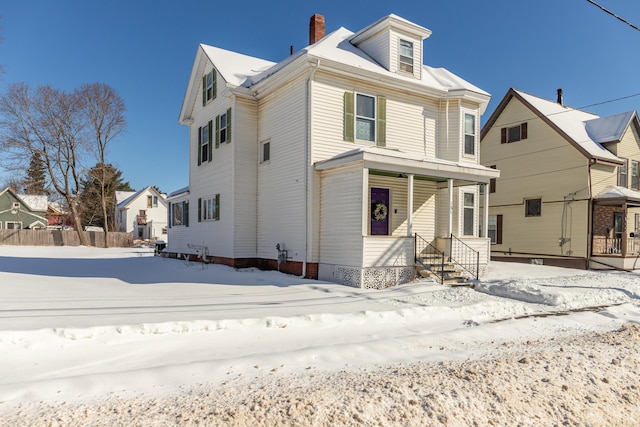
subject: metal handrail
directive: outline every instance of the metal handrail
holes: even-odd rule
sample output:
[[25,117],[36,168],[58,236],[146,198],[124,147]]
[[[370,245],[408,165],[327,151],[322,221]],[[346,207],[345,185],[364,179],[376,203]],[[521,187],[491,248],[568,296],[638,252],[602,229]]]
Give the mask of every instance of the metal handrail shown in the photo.
[[[450,235],[450,248],[449,252],[450,256],[450,261],[469,273],[478,281],[480,268],[479,265],[479,259],[480,253],[472,248],[452,234]],[[454,248],[454,243],[456,244]]]
[[440,269],[439,273],[438,270],[431,267],[435,264],[430,262],[429,270],[436,275],[440,279],[440,283],[444,284],[445,276],[444,272],[445,268],[444,266],[445,262],[445,254],[437,248],[416,233],[414,235],[414,259],[416,263],[426,267],[425,263],[423,262],[424,258],[428,258],[439,261]]

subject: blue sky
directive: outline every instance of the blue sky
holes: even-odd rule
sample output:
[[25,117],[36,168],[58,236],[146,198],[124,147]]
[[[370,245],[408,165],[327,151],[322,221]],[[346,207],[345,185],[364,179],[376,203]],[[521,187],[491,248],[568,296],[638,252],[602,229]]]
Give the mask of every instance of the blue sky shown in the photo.
[[[487,119],[510,86],[547,99],[555,99],[557,88],[563,88],[565,104],[575,107],[582,107],[640,93],[640,54],[640,32],[623,23],[584,0],[540,0],[527,2],[508,0],[411,1],[407,0],[361,2],[284,0],[276,1],[122,0],[91,1],[83,0],[32,0],[28,1],[3,1],[0,7],[0,62],[7,70],[0,78],[0,92],[12,83],[24,82],[32,86],[49,84],[60,89],[71,90],[85,83],[102,82],[110,85],[121,95],[127,106],[127,132],[112,144],[107,158],[122,171],[124,179],[137,189],[154,184],[167,193],[188,185],[188,129],[176,123],[198,44],[203,43],[274,61],[280,61],[288,55],[290,44],[297,50],[308,44],[308,18],[315,13],[324,14],[328,33],[340,27],[356,31],[386,15],[394,13],[432,30],[433,34],[424,44],[426,65],[446,68],[492,94],[492,100],[482,120]],[[640,27],[640,1],[599,0],[600,4]],[[588,111],[601,115],[640,109],[640,95],[622,100],[589,107]],[[0,170],[0,184],[8,174]]]

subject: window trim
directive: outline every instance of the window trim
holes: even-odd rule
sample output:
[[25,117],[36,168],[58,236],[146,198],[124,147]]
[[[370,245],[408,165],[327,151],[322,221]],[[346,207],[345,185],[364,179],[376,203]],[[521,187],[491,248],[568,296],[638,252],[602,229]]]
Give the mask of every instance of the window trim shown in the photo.
[[[474,113],[464,112],[463,117],[463,155],[470,157],[475,157],[477,152],[477,117]],[[473,118],[473,133],[467,133],[467,117]],[[467,152],[467,137],[469,136],[473,137],[473,152]]]
[[[620,160],[624,160],[624,164],[619,166],[618,169],[618,186],[626,188],[628,188],[629,182],[629,174],[628,159],[621,158],[623,159]],[[624,176],[624,181],[623,183],[622,176]],[[622,173],[624,170],[624,174]]]
[[[187,227],[189,226],[189,222],[188,218],[189,214],[189,200],[183,200],[183,201],[171,203],[170,214],[170,226],[173,227],[182,226]],[[178,208],[182,210],[181,216],[182,216],[180,224],[176,223],[176,212]]]
[[[16,230],[19,229],[23,229],[23,225],[22,221],[5,221],[5,229],[12,229]],[[17,228],[9,228],[9,224],[17,224],[20,226]]]
[[[412,75],[414,74],[414,63],[415,59],[414,52],[414,43],[415,42],[400,38],[398,46],[398,70]],[[409,44],[411,52],[411,56],[407,56],[402,54],[403,42]],[[411,69],[403,69],[403,66],[409,68]]]
[[211,101],[215,100],[217,95],[216,84],[216,77],[217,77],[215,69],[212,69],[211,71],[203,76],[202,83],[202,102],[204,107]]
[[[361,141],[363,142],[376,144],[377,138],[377,123],[378,119],[377,115],[378,101],[377,96],[367,94],[359,92],[354,92],[354,137],[356,141]],[[358,100],[360,96],[373,99],[373,118],[365,116],[360,116],[358,113]],[[367,121],[372,123],[373,139],[362,139],[358,137],[358,123],[359,119]]]
[[220,194],[216,194],[216,195],[198,199],[198,222],[206,222],[219,221],[220,217],[220,208],[219,204],[220,198]]
[[[466,237],[470,237],[475,236],[475,226],[476,204],[476,193],[469,191],[462,191],[462,207],[463,211],[462,220],[462,235]],[[466,211],[471,210],[472,214],[471,219],[471,223],[469,227],[471,234],[467,234]],[[472,205],[470,206],[467,205],[466,196],[467,194],[472,196]]]
[[[501,130],[501,142],[502,144],[518,142],[523,140],[528,139],[528,122],[523,122],[518,125],[502,127]],[[509,130],[517,128],[519,127],[519,139],[512,139],[514,140],[509,139]]]
[[640,190],[640,162],[633,160],[631,160],[630,182],[630,186],[629,188],[633,190]]
[[[270,138],[269,140],[265,140],[260,142],[259,152],[260,156],[259,164],[266,164],[270,163],[271,155]],[[266,148],[266,152],[267,156],[265,156],[265,150]]]
[[[525,211],[525,217],[541,217],[542,215],[542,198],[540,197],[531,197],[533,198],[528,198],[524,199]],[[539,210],[536,215],[536,213],[530,213],[530,208],[529,203],[534,201],[539,201]]]

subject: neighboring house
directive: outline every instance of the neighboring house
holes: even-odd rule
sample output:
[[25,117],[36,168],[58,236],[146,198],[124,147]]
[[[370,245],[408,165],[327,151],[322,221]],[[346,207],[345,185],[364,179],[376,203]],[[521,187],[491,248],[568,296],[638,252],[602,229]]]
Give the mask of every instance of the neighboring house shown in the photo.
[[415,240],[449,251],[452,233],[480,253],[472,265],[485,269],[489,259],[489,238],[478,236],[480,186],[499,176],[499,172],[479,165],[479,122],[491,95],[446,70],[422,65],[427,57],[422,43],[432,31],[392,14],[354,33],[342,27],[325,36],[323,16],[313,15],[310,26],[310,45],[277,63],[202,44],[198,48],[178,121],[190,129],[189,187],[171,196],[169,253],[205,256],[208,260],[236,267],[254,266],[361,287],[380,288],[411,280],[415,275]]
[[18,195],[9,188],[5,188],[0,194],[0,229],[37,229],[46,228],[47,224],[47,195]]
[[132,233],[134,239],[151,240],[156,239],[167,240],[167,209],[168,203],[166,199],[166,195],[160,193],[153,187],[150,186],[136,192],[130,192],[116,191],[115,224],[115,230],[122,232]]
[[635,111],[603,117],[563,105],[561,89],[555,103],[511,88],[482,129],[481,156],[483,164],[501,170],[501,177],[490,184],[490,215],[488,225],[494,259],[541,262],[549,264],[587,268],[639,268],[640,239],[640,123]]
[[69,212],[68,213],[61,204],[57,202],[49,202],[47,209],[47,220],[48,228],[52,229],[73,228],[74,226],[73,218]]

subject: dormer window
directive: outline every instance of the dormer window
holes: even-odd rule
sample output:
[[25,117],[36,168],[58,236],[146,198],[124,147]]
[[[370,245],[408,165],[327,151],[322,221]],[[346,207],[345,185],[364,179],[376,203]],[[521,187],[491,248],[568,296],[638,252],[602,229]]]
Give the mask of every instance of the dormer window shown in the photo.
[[407,72],[413,74],[414,67],[413,66],[414,61],[413,52],[413,42],[400,39],[400,51],[399,60],[400,62],[399,67],[401,71]]

